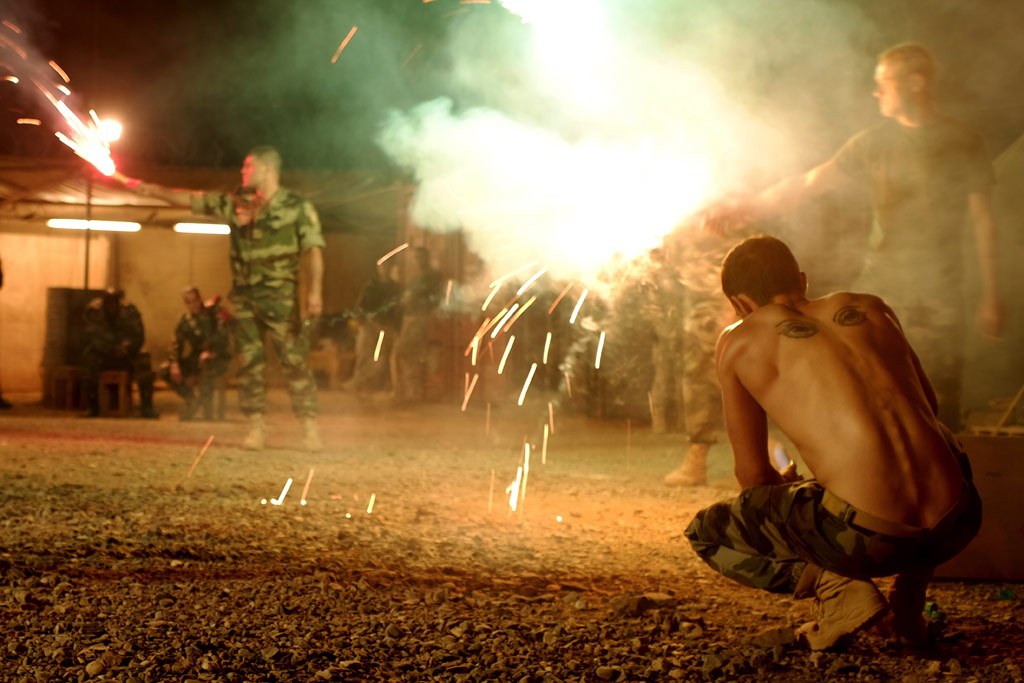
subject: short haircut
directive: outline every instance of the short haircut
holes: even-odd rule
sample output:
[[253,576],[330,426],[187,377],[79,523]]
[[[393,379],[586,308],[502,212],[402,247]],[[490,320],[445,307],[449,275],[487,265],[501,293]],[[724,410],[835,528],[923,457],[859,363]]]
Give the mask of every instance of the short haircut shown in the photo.
[[756,235],[745,240],[733,247],[722,262],[721,275],[723,292],[729,297],[745,294],[760,306],[768,304],[775,295],[802,290],[799,266],[795,258],[785,243],[773,237],[762,235]]
[[281,174],[282,160],[280,153],[274,147],[267,145],[261,145],[250,149],[248,155],[258,159],[265,164],[269,165],[277,174]]
[[931,53],[924,45],[909,42],[899,44],[887,49],[880,54],[878,59],[879,63],[885,62],[890,63],[898,63],[902,65],[908,74],[920,74],[928,84],[932,84],[935,68],[934,60]]
[[197,286],[193,285],[185,288],[182,292],[183,297],[188,294],[193,293],[197,296],[201,298],[200,292]]

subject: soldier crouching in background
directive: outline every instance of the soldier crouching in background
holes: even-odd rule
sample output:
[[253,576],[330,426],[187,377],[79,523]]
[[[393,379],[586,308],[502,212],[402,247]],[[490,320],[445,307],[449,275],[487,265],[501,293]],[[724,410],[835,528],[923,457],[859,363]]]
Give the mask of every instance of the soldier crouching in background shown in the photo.
[[81,360],[84,390],[88,407],[86,417],[99,417],[99,376],[103,370],[121,370],[129,372],[133,380],[138,384],[141,404],[140,415],[145,418],[158,418],[153,406],[154,373],[151,368],[149,354],[139,352],[145,340],[143,323],[136,307],[122,302],[123,293],[118,291],[108,291],[103,296],[93,299],[84,311],[84,343]]
[[168,360],[161,366],[160,376],[186,403],[179,419],[186,421],[194,419],[201,406],[204,420],[213,420],[213,399],[217,380],[226,373],[230,357],[227,325],[218,303],[204,304],[198,289],[194,286],[185,290],[182,295],[187,311],[179,320],[176,326]]

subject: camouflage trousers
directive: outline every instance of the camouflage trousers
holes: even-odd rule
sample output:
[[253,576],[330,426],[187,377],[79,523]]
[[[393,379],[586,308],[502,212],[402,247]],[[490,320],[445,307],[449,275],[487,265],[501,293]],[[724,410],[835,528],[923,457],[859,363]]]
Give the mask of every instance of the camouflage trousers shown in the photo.
[[182,382],[174,382],[170,373],[170,363],[166,362],[161,365],[158,375],[163,380],[183,399],[187,402],[192,401],[198,392],[199,401],[207,401],[213,396],[217,380],[226,374],[228,366],[227,360],[215,359],[204,366],[200,367],[198,355],[183,358],[179,363],[182,378]]
[[394,392],[399,398],[418,401],[427,398],[428,386],[437,367],[437,354],[432,345],[431,334],[431,325],[434,316],[429,313],[407,313],[403,316],[399,334],[393,352],[393,377],[395,381]]
[[[981,523],[981,501],[970,479],[970,468],[965,454],[958,456],[965,475],[965,485],[957,504],[933,528],[925,530],[906,527],[897,535],[873,531],[856,524],[858,511],[829,493],[814,480],[773,486],[757,486],[746,489],[731,501],[717,503],[698,512],[686,530],[686,536],[701,559],[721,574],[744,585],[778,593],[793,593],[807,563],[856,580],[930,569],[952,558],[976,535]],[[838,508],[825,499],[840,502],[840,515],[829,511]]]
[[651,392],[652,424],[657,432],[661,425],[669,426],[672,422],[667,413],[668,404],[674,399],[682,413],[686,434],[691,443],[714,444],[723,430],[722,401],[714,360],[716,341],[724,325],[723,311],[727,307],[724,297],[709,299],[688,295],[684,317],[684,327],[673,335],[670,330],[656,329],[656,341],[652,350],[654,377]]
[[240,408],[245,415],[266,413],[266,387],[265,383],[266,355],[264,344],[264,333],[268,335],[286,376],[293,412],[299,418],[316,416],[318,412],[317,389],[313,375],[306,362],[310,342],[299,318],[299,309],[293,291],[256,287],[248,287],[241,291],[237,288],[231,292],[231,300],[235,307],[235,317],[233,322],[235,349],[240,361],[238,373],[239,401]]

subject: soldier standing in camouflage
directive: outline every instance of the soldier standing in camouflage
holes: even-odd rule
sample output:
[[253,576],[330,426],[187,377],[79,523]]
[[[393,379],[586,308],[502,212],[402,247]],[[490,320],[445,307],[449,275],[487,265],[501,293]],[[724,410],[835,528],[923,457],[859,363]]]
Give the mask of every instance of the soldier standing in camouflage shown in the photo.
[[120,292],[109,291],[102,296],[93,299],[83,312],[84,326],[83,332],[84,342],[81,359],[83,387],[88,407],[86,417],[99,417],[99,375],[104,370],[122,370],[130,372],[133,380],[138,384],[140,396],[140,416],[147,418],[158,418],[153,406],[154,373],[151,368],[149,354],[139,352],[145,340],[144,328],[141,317],[134,305],[122,303],[122,296]]
[[298,299],[298,276],[302,253],[308,252],[310,266],[306,313],[310,319],[322,314],[323,240],[318,215],[310,202],[279,185],[281,157],[273,147],[259,146],[248,152],[241,170],[242,186],[232,193],[192,192],[150,185],[115,173],[114,177],[141,192],[181,206],[190,206],[195,213],[217,217],[230,225],[230,253],[233,287],[228,299],[235,307],[235,347],[241,361],[238,375],[240,408],[250,421],[250,430],[242,445],[249,450],[263,450],[266,440],[265,414],[266,404],[264,332],[268,332],[287,377],[293,411],[303,424],[305,449],[318,452],[322,447],[317,421],[318,407],[316,382],[306,362],[310,342],[303,330]]
[[394,364],[395,396],[398,401],[421,401],[427,396],[427,387],[436,359],[430,338],[432,317],[439,304],[442,286],[440,273],[431,267],[429,251],[424,247],[417,247],[414,252],[417,271],[401,298],[402,316],[400,332],[393,353]]
[[230,357],[228,332],[225,324],[221,319],[219,305],[206,306],[197,287],[192,286],[183,292],[182,298],[187,310],[176,326],[168,360],[161,369],[160,376],[186,403],[180,419],[187,421],[195,418],[198,408],[202,407],[204,420],[213,420],[213,398],[216,381],[225,374]]

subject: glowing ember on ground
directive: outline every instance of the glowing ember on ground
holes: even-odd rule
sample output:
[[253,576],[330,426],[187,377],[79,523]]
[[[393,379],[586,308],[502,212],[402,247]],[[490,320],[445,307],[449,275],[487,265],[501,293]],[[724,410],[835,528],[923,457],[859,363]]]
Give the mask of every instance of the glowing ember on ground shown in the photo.
[[522,406],[525,400],[525,397],[531,382],[537,369],[538,365],[537,363],[532,363],[531,367],[518,400],[518,405]]
[[595,361],[595,369],[600,369],[600,363],[604,345],[606,336],[606,334],[603,330],[600,335]]
[[551,342],[552,338],[552,334],[549,330],[546,335],[545,343],[543,353],[542,361],[545,366],[548,362],[548,356]]
[[200,460],[207,450],[211,444],[214,439],[214,435],[211,434],[206,442],[195,459],[191,467],[186,476],[186,478],[190,478],[197,466]]
[[475,373],[469,385],[464,398],[461,408],[463,412],[465,411],[469,400],[471,396],[479,377],[479,373]]
[[385,333],[385,330],[381,329],[379,335],[375,349],[373,359],[374,357],[374,362],[378,362],[379,358]]
[[289,477],[285,483],[281,493],[278,498],[273,498],[270,500],[270,504],[278,506],[282,504],[292,484],[293,479]]
[[570,324],[574,324],[582,306],[589,292],[588,288],[584,288],[578,300],[570,317]]
[[502,374],[508,357],[515,341],[515,335],[510,335],[509,339],[502,357],[498,367],[497,374]]
[[310,484],[314,474],[314,468],[310,467],[303,489],[300,499],[300,505],[307,505],[307,495],[309,490]]
[[346,37],[342,42],[334,55],[331,60],[331,63],[336,63],[341,53],[353,36],[357,29],[354,25]]
[[392,250],[377,260],[377,265],[381,265],[391,257],[405,249],[409,247],[409,243],[406,242]]

